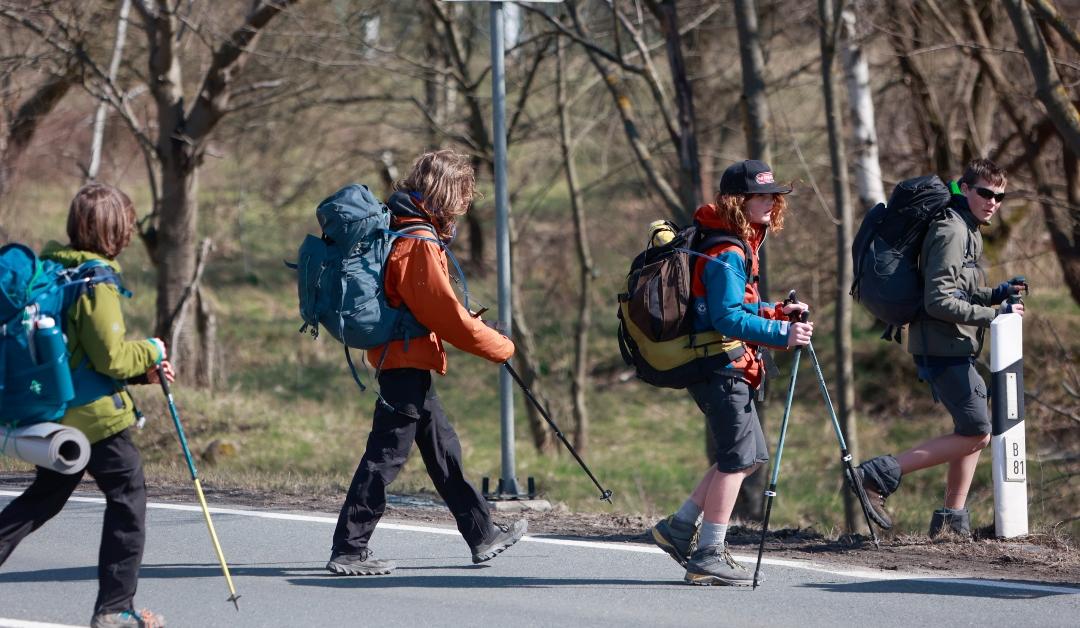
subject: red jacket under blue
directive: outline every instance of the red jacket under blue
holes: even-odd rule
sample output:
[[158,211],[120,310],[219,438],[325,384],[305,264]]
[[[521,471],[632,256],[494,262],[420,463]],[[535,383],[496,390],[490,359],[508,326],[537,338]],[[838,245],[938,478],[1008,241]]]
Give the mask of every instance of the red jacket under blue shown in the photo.
[[[692,285],[695,329],[699,331],[715,330],[727,337],[744,341],[748,350],[745,354],[726,367],[741,370],[743,376],[755,389],[762,380],[761,360],[756,349],[760,345],[782,348],[787,346],[789,324],[780,309],[780,305],[761,304],[757,280],[759,269],[758,251],[766,236],[768,230],[762,225],[753,225],[753,235],[748,243],[751,254],[751,280],[744,275],[746,267],[743,250],[738,245],[723,243],[701,253],[715,259],[707,260],[695,257]],[[710,204],[697,208],[693,219],[703,228],[737,233],[736,228],[717,217],[715,205]]]

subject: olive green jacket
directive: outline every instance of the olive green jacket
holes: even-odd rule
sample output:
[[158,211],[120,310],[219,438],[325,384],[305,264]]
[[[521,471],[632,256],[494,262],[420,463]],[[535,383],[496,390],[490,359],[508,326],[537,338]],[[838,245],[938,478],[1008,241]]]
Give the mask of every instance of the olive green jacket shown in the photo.
[[[87,404],[68,409],[60,423],[80,429],[92,444],[120,432],[134,424],[135,420],[134,408],[131,398],[121,386],[125,380],[144,374],[162,358],[156,345],[148,340],[131,341],[125,340],[125,326],[121,308],[121,296],[116,287],[106,283],[96,284],[68,308],[65,331],[72,370],[88,359],[91,368],[119,382],[116,395],[107,395]],[[119,274],[121,269],[118,263],[91,252],[79,251],[63,246],[56,242],[49,242],[42,253],[42,258],[53,260],[67,267],[73,267],[92,259],[105,261]]]
[[997,315],[997,309],[990,305],[991,288],[987,287],[985,274],[978,264],[984,247],[977,220],[967,207],[966,198],[954,195],[945,217],[932,223],[924,240],[920,257],[924,288],[923,296],[925,315],[910,325],[908,347],[910,353],[918,355],[947,356],[975,356],[981,350],[983,331]]

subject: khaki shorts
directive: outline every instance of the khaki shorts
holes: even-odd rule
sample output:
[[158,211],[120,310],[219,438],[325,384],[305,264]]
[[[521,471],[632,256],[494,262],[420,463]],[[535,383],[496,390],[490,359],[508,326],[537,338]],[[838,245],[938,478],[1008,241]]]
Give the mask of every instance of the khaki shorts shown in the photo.
[[988,390],[984,380],[979,374],[970,358],[951,358],[935,356],[914,356],[920,378],[929,383],[935,399],[944,405],[952,417],[954,425],[954,433],[965,436],[978,436],[990,434],[992,430],[988,409]]
[[753,399],[753,392],[746,381],[737,377],[716,374],[703,382],[689,386],[689,392],[705,416],[716,445],[717,459],[717,469],[722,472],[732,473],[768,461],[768,451]]

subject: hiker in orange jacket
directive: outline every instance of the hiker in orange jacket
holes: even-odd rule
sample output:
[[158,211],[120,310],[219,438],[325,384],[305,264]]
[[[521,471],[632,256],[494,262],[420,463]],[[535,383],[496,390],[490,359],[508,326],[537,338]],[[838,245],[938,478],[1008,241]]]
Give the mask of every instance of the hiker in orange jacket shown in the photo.
[[406,308],[430,333],[405,340],[395,340],[368,352],[367,361],[377,368],[380,393],[366,450],[354,475],[334,532],[332,554],[326,569],[337,575],[386,575],[396,567],[391,561],[375,558],[367,544],[386,507],[386,489],[404,465],[414,440],[421,452],[429,477],[453,514],[459,531],[471,549],[473,563],[485,562],[517,542],[526,532],[527,522],[523,518],[508,526],[493,523],[485,499],[464,476],[460,444],[435,392],[431,371],[444,375],[448,366],[443,341],[496,364],[506,361],[514,354],[513,342],[470,313],[458,300],[451,284],[445,247],[456,234],[456,220],[466,213],[474,197],[475,177],[469,156],[449,150],[421,154],[387,202],[393,216],[390,228],[423,227],[395,239],[385,267],[384,284],[389,305]]

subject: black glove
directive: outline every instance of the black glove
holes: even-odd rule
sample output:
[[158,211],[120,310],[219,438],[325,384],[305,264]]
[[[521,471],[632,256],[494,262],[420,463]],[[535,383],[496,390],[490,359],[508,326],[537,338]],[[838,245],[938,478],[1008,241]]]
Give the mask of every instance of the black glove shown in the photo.
[[991,295],[991,305],[998,305],[1012,296],[1027,292],[1026,278],[1023,276],[1015,276],[1009,280],[1001,283],[992,290]]

